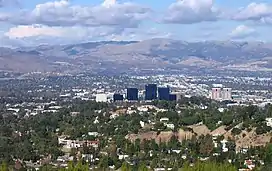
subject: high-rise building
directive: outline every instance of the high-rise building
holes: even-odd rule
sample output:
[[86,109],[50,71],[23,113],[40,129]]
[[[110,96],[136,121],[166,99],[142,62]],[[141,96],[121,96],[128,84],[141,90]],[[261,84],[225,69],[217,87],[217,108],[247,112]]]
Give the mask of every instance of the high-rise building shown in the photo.
[[139,98],[138,93],[139,93],[137,88],[128,88],[127,91],[127,100],[132,101],[138,101]]
[[231,100],[232,98],[232,89],[230,88],[223,88],[221,92],[221,96],[222,100]]
[[212,93],[211,98],[215,100],[232,100],[232,89],[230,88],[224,88],[218,87],[220,88],[212,88]]
[[119,94],[114,94],[113,96],[113,100],[114,102],[119,101],[123,101],[124,99],[123,95]]
[[176,101],[177,99],[177,95],[175,94],[170,94],[169,97],[169,101]]
[[149,84],[145,86],[145,100],[153,100],[157,99],[157,85],[155,84]]
[[159,87],[158,90],[158,99],[161,100],[167,100],[168,102],[170,93],[170,88],[168,87]]
[[217,100],[219,100],[221,97],[221,88],[212,88],[212,99]]

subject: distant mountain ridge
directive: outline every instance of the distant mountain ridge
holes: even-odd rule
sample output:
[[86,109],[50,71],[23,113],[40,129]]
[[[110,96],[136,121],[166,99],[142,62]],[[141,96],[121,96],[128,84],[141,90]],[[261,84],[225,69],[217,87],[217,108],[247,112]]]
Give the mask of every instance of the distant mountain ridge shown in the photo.
[[141,41],[115,41],[91,42],[68,45],[59,45],[55,46],[45,45],[34,47],[10,49],[11,48],[0,48],[0,70],[4,70],[20,72],[29,72],[34,71],[47,72],[49,71],[64,72],[96,71],[107,70],[120,70],[124,71],[128,70],[155,69],[171,70],[172,69],[177,70],[187,68],[202,68],[220,70],[239,70],[243,69],[257,71],[271,71],[272,55],[272,43],[252,42],[217,41],[195,42],[190,42],[168,39],[157,39],[159,38]]

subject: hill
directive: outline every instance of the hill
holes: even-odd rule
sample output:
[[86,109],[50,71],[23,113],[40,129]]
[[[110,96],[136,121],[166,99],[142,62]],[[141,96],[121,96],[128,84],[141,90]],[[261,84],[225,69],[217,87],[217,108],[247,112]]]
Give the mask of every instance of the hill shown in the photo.
[[20,72],[26,72],[37,71],[44,72],[48,71],[69,72],[75,72],[90,71],[94,72],[109,71],[119,71],[124,72],[131,71],[154,70],[162,70],[167,71],[176,70],[180,71],[187,68],[202,69],[202,68],[214,70],[236,70],[259,71],[272,71],[272,43],[250,42],[216,41],[198,42],[189,42],[167,39],[149,39],[151,40],[124,42],[92,42],[70,45],[63,45],[55,46],[43,45],[35,47],[23,47],[14,49],[6,48],[0,48],[0,70],[4,70]]

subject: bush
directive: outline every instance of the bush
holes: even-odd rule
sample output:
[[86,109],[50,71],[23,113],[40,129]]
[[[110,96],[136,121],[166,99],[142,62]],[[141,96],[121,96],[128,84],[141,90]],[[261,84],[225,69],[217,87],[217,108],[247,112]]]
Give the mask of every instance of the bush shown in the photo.
[[199,162],[195,164],[194,163],[194,167],[193,165],[192,167],[187,164],[185,164],[185,166],[180,170],[185,171],[237,171],[237,169],[233,166],[230,164],[213,163],[209,162],[205,163],[201,163]]
[[233,128],[231,132],[233,135],[238,135],[242,132],[241,129],[237,128]]
[[256,129],[256,134],[258,135],[265,134],[271,131],[272,128],[268,126],[265,124],[260,124],[262,125],[258,125]]

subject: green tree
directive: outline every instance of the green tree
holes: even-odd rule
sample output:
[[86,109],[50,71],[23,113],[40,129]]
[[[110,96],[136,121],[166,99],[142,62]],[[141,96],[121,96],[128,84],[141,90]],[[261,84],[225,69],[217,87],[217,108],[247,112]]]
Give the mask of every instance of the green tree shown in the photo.
[[265,161],[264,159],[265,163],[266,164],[272,164],[272,144],[268,144],[266,148],[265,155]]
[[241,129],[237,128],[233,128],[231,131],[232,135],[238,135],[243,131]]
[[8,166],[6,162],[4,162],[1,164],[0,171],[8,171]]
[[237,168],[236,168],[230,164],[225,164],[209,162],[201,163],[203,162],[198,162],[193,165],[194,166],[189,166],[189,164],[185,164],[183,168],[182,167],[182,171],[237,171]]
[[142,164],[141,162],[138,168],[138,171],[148,171],[149,170],[146,165],[146,164],[142,162]]
[[127,162],[123,162],[121,167],[121,171],[131,171],[132,169],[128,163]]
[[214,145],[213,140],[211,135],[207,135],[201,139],[200,140],[199,152],[203,155],[208,156],[210,156],[213,151],[214,147]]

